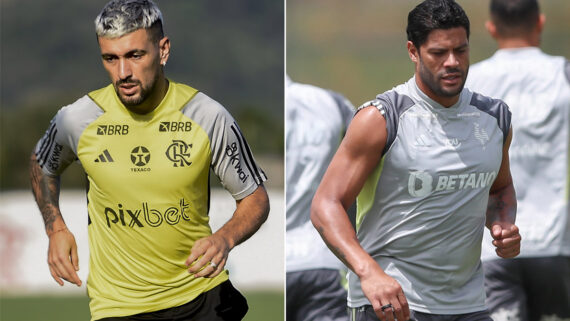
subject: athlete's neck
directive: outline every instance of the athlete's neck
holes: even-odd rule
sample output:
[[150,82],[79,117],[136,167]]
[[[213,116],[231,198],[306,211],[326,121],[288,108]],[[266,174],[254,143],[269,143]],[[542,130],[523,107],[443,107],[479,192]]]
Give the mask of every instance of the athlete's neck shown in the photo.
[[530,47],[539,47],[540,43],[540,38],[533,37],[532,39],[530,38],[499,38],[497,39],[498,47],[501,49],[510,49]]
[[162,75],[157,81],[155,86],[151,92],[145,100],[141,104],[134,106],[128,106],[127,109],[132,112],[138,114],[142,115],[147,114],[151,112],[157,108],[165,97],[169,87],[169,81]]

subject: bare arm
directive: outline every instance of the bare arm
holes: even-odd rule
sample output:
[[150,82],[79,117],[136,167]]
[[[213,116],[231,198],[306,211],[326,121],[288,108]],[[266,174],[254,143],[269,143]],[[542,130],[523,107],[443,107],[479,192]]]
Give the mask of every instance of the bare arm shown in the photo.
[[510,171],[509,158],[508,152],[512,137],[512,128],[503,147],[503,154],[501,166],[497,177],[490,190],[486,216],[486,225],[489,229],[494,240],[492,244],[497,247],[496,252],[498,256],[505,258],[510,258],[514,257],[520,253],[520,245],[521,237],[519,234],[518,228],[515,224],[517,205],[516,196]]
[[80,286],[81,281],[75,272],[79,270],[79,266],[76,243],[73,235],[67,228],[60,211],[59,206],[60,176],[52,177],[44,174],[37,161],[35,153],[32,153],[30,160],[30,174],[32,190],[44,221],[46,232],[49,238],[48,258],[48,262],[51,274],[54,279],[58,284],[63,285],[62,279]]
[[[214,277],[223,271],[229,252],[233,248],[249,238],[258,230],[268,217],[269,209],[269,201],[267,193],[263,185],[260,185],[254,192],[241,200],[236,201],[236,209],[231,219],[223,225],[220,229],[210,236],[196,241],[186,262],[189,272],[195,274],[196,277]],[[208,265],[211,261],[214,265]]]
[[398,320],[407,320],[409,316],[409,308],[401,287],[397,282],[386,274],[376,262],[361,246],[358,240],[346,213],[347,208],[353,203],[364,184],[368,176],[379,163],[382,151],[386,143],[387,134],[385,118],[373,107],[369,107],[356,114],[349,127],[346,135],[324,176],[314,197],[311,209],[311,220],[333,253],[347,265],[360,279],[363,292],[371,303],[378,317],[382,320],[393,320],[393,314],[381,312],[381,306],[389,303],[393,305],[395,314]]

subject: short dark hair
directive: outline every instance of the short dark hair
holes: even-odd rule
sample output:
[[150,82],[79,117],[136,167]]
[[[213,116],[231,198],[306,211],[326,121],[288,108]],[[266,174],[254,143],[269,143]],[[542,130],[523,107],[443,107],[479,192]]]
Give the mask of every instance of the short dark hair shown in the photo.
[[491,18],[496,27],[498,33],[503,36],[515,36],[529,31],[533,29],[537,23],[540,12],[539,5],[537,0],[491,0],[490,5],[490,10]]
[[453,0],[425,0],[408,13],[408,24],[406,29],[407,35],[407,39],[413,43],[416,48],[418,48],[425,43],[430,32],[437,29],[449,29],[457,27],[463,27],[466,31],[468,40],[470,33],[470,23],[468,18],[462,7]]

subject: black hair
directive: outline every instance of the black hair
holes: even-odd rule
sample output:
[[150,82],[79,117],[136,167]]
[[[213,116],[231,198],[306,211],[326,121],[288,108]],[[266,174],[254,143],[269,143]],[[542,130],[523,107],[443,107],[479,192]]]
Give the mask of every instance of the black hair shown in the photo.
[[510,36],[517,35],[521,33],[525,33],[533,29],[537,23],[540,12],[539,5],[537,0],[491,0],[490,5],[490,10],[491,18],[496,27],[499,34],[503,36]]
[[408,13],[408,24],[406,29],[407,35],[407,39],[413,43],[416,48],[418,48],[425,43],[430,32],[437,29],[449,29],[457,27],[463,27],[466,31],[468,40],[470,33],[470,23],[468,18],[462,7],[453,0],[425,0]]

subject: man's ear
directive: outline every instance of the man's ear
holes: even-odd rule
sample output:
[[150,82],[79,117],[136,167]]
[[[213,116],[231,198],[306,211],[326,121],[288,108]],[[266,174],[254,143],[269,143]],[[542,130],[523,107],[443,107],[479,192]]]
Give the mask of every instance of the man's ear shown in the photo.
[[490,20],[487,20],[485,23],[485,27],[493,39],[497,39],[498,37],[497,29],[495,24]]
[[540,14],[538,18],[538,21],[536,25],[536,28],[538,28],[538,33],[541,33],[544,27],[546,20],[546,16],[544,14]]
[[168,60],[170,52],[170,43],[169,38],[165,36],[159,41],[160,59],[160,64],[164,66]]
[[410,59],[415,63],[419,62],[419,51],[411,41],[408,41],[407,44],[407,48]]

